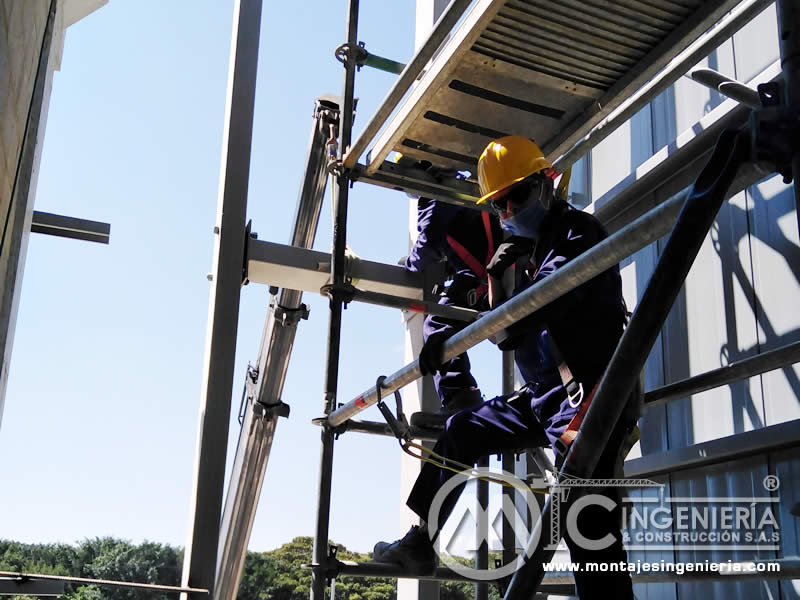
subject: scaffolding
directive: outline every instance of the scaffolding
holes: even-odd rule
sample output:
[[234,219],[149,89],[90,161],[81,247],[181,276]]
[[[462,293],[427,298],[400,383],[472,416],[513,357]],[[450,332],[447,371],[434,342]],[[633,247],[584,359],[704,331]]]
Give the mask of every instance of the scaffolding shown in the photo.
[[[478,195],[475,182],[454,176],[457,171],[474,171],[476,159],[487,140],[509,132],[535,138],[560,171],[570,166],[771,3],[767,0],[688,0],[656,6],[639,0],[548,5],[546,18],[537,13],[541,0],[452,0],[359,137],[352,142],[355,72],[362,63],[400,70],[377,57],[367,62],[358,41],[359,0],[348,0],[345,42],[336,52],[344,67],[342,96],[317,100],[292,238],[288,247],[255,239],[245,218],[262,0],[236,0],[235,5],[211,296],[191,530],[186,548],[182,587],[212,591],[213,600],[234,600],[277,422],[289,412],[280,398],[298,323],[309,314],[302,302],[302,291],[320,291],[330,297],[329,327],[321,436],[318,508],[312,563],[312,600],[323,600],[330,581],[343,576],[416,577],[388,564],[340,562],[328,544],[333,454],[336,435],[348,431],[392,436],[388,425],[352,419],[382,398],[422,377],[415,360],[345,404],[337,402],[342,309],[350,301],[362,301],[420,312],[442,310],[425,292],[429,282],[396,266],[362,261],[352,265],[345,253],[349,189],[354,181],[398,189],[473,208]],[[763,153],[741,167],[726,194],[705,203],[684,188],[696,178],[722,131],[744,127],[757,134],[787,115],[796,122],[800,96],[800,7],[794,0],[777,0],[781,61],[759,91],[706,71],[694,77],[740,104],[596,209],[596,214],[613,232],[608,238],[540,282],[476,321],[473,311],[451,310],[447,316],[473,321],[444,344],[444,359],[453,358],[668,234],[669,241],[612,360],[563,467],[553,495],[572,477],[589,477],[600,452],[584,451],[604,447],[623,407],[615,399],[627,397],[722,202],[775,171],[775,154]],[[247,369],[242,427],[227,495],[222,498],[228,418],[230,414],[240,287],[245,281],[274,285],[256,366]],[[796,445],[800,428],[797,421],[706,445],[711,450],[650,458],[632,475],[641,478],[727,457],[751,455],[760,449]],[[646,404],[655,405],[800,361],[800,342],[647,392]],[[528,600],[540,589],[553,593],[571,590],[570,576],[543,573],[542,563],[551,560],[553,549],[528,548],[529,560],[516,572],[505,594],[506,600]],[[330,255],[311,251],[328,177],[333,180],[333,248]],[[630,199],[657,190],[672,190],[668,199],[648,209],[630,207]],[[385,161],[392,151],[432,163],[437,169],[422,171]],[[485,100],[494,102],[493,124],[479,127],[470,118]],[[785,177],[800,178],[800,156],[795,143],[790,161],[777,165]],[[507,352],[503,358],[503,391],[513,389],[513,361]],[[779,578],[800,577],[797,560],[785,559]],[[441,567],[430,579],[464,579],[455,572]],[[412,436],[433,440],[437,433],[412,427]],[[538,526],[547,528],[552,511],[549,499]],[[541,104],[520,101],[523,85]],[[570,50],[558,61],[551,51],[561,43]],[[773,136],[791,140],[791,130],[770,129]],[[666,581],[650,575],[633,582]],[[800,207],[800,192],[795,184],[795,205]],[[442,140],[461,151],[445,150]],[[370,146],[369,159],[358,162]]]

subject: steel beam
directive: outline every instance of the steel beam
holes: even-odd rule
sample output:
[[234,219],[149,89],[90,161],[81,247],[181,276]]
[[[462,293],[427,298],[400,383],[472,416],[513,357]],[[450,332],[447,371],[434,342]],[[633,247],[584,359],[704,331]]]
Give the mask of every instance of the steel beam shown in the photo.
[[110,224],[39,211],[34,211],[31,226],[31,232],[86,241],[108,244],[110,236]]
[[[357,62],[359,0],[349,0],[347,13],[346,42],[342,96],[343,100],[340,127],[335,193],[333,197],[333,248],[331,264],[330,312],[324,390],[323,414],[328,415],[337,405],[339,358],[343,307],[349,283],[346,272],[346,235],[349,187],[350,183],[349,174],[343,165],[345,156],[350,147],[354,112],[354,91]],[[322,427],[317,513],[313,549],[313,561],[310,599],[315,600],[325,600],[325,591],[329,558],[328,539],[330,516],[334,439],[332,427]]]
[[60,581],[0,577],[0,596],[44,597],[47,596],[60,596],[64,595],[64,582]]
[[660,404],[676,399],[719,387],[743,379],[800,362],[800,342],[796,342],[778,349],[762,353],[702,374],[652,390],[645,394],[645,403],[649,405]]
[[[302,309],[302,292],[285,288],[273,297],[264,327],[254,378],[248,373],[246,407],[224,507],[219,544],[215,600],[235,600],[244,566],[249,541],[280,411],[282,393],[291,355],[297,326]],[[309,249],[313,244],[318,225],[327,179],[327,143],[332,129],[338,128],[338,104],[319,98],[316,103],[303,180],[299,193],[290,244]]]
[[258,0],[235,0],[234,7],[225,120],[218,201],[214,240],[213,261],[202,391],[189,533],[186,544],[182,578],[182,586],[214,590],[221,518],[240,298],[244,262],[246,213],[262,2]]
[[[319,293],[321,288],[330,282],[331,254],[304,248],[252,239],[248,240],[247,260],[247,280],[251,282],[301,291]],[[369,291],[422,300],[423,295],[422,290],[423,278],[420,274],[407,272],[403,267],[358,259],[348,264],[347,275],[357,282],[360,288]]]
[[795,420],[684,447],[657,453],[626,461],[625,466],[625,476],[632,478],[651,478],[661,474],[675,472],[723,462],[737,460],[743,457],[761,453],[774,452],[783,448],[800,445],[800,421]]

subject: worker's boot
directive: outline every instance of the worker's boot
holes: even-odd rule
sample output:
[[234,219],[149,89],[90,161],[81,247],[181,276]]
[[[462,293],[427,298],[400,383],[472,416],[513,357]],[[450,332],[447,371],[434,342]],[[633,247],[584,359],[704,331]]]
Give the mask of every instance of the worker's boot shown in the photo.
[[394,542],[377,542],[373,551],[373,561],[378,562],[390,563],[402,566],[408,574],[419,575],[429,575],[433,574],[438,563],[438,559],[427,531],[417,526],[413,526],[404,537]]
[[444,429],[447,420],[454,414],[462,410],[470,408],[480,404],[483,400],[482,396],[478,388],[471,388],[473,389],[462,390],[452,394],[440,408],[436,412],[432,413],[418,412],[411,415],[410,422],[411,426],[429,429]]

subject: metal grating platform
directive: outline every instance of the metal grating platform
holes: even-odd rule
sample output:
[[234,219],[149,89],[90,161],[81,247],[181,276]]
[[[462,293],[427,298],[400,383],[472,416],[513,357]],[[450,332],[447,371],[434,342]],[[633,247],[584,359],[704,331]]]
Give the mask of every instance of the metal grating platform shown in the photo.
[[553,160],[564,153],[697,38],[740,2],[734,0],[566,0],[556,3],[541,0],[478,0],[437,56],[376,141],[365,171],[373,175],[392,150],[441,168],[474,172],[479,154],[491,139],[516,133],[534,139]]

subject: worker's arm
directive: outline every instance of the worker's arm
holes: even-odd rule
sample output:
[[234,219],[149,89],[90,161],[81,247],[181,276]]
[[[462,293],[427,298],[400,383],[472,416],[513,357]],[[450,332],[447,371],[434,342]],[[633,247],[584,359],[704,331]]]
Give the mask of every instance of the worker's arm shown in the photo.
[[417,229],[418,233],[417,239],[414,245],[405,261],[405,268],[412,272],[421,272],[430,266],[439,262],[444,258],[447,241],[448,229],[455,213],[459,208],[427,198],[418,198],[418,205]]

